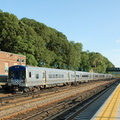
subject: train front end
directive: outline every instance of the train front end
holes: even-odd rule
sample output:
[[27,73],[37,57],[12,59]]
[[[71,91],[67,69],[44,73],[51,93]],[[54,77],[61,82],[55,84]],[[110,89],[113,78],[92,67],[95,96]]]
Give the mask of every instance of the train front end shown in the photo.
[[15,92],[19,91],[23,91],[23,90],[25,86],[26,74],[26,67],[25,66],[15,65],[16,66],[9,67],[8,82],[8,91],[12,92],[17,91]]

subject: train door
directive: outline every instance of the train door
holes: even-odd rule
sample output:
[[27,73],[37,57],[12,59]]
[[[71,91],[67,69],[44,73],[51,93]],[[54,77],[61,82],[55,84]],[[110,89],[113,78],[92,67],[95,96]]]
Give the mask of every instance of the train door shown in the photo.
[[74,82],[77,82],[77,78],[78,80],[76,72],[74,70]]
[[80,82],[82,82],[82,73],[80,73]]
[[68,71],[67,78],[68,84],[70,81],[70,73]]
[[46,81],[47,83],[46,78],[46,71],[42,71],[43,76],[42,81],[43,79],[43,85],[46,85]]

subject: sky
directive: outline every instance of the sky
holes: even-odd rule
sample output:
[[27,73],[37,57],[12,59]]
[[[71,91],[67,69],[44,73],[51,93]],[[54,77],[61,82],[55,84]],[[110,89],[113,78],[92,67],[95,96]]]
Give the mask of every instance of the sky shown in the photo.
[[15,15],[20,19],[25,17],[31,19],[33,19],[39,22],[43,23],[49,27],[53,28],[61,32],[66,36],[69,41],[73,41],[76,43],[82,43],[83,45],[83,51],[89,50],[91,52],[98,52],[109,59],[115,66],[116,67],[120,67],[120,0],[1,0],[0,3],[0,8],[3,12],[7,12],[11,13]]

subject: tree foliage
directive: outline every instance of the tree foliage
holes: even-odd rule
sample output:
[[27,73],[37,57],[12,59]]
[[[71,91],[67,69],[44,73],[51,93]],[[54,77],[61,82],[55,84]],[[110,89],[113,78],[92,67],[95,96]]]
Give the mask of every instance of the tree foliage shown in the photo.
[[62,33],[50,27],[49,27],[42,23],[36,21],[32,19],[24,18],[23,17],[20,21],[15,15],[0,10],[0,50],[13,53],[26,55],[27,59],[27,64],[35,66],[53,67],[58,68],[67,69],[80,70],[89,71],[92,69],[97,72],[105,72],[106,68],[110,67],[114,67],[114,66],[109,60],[99,53],[92,52],[86,51],[87,52],[83,51],[82,50],[83,45],[80,43],[76,43],[73,41],[69,41],[66,36]]

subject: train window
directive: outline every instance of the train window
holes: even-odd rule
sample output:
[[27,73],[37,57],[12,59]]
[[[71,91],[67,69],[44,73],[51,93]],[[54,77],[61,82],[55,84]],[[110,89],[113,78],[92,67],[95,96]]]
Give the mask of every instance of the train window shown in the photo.
[[36,74],[36,79],[39,79],[39,74]]
[[49,78],[52,78],[52,76],[53,75],[49,74]]
[[29,72],[29,76],[31,79],[31,72]]
[[62,78],[64,78],[64,75],[62,75]]
[[79,77],[79,75],[76,75],[76,77]]
[[88,77],[88,75],[82,75],[82,77]]
[[21,78],[24,79],[25,79],[26,74],[24,70],[22,70],[21,74]]
[[56,74],[56,78],[58,78],[58,74]]
[[18,77],[19,79],[19,74],[17,70],[15,74],[17,79]]

